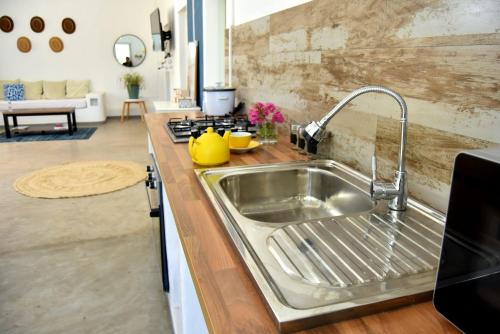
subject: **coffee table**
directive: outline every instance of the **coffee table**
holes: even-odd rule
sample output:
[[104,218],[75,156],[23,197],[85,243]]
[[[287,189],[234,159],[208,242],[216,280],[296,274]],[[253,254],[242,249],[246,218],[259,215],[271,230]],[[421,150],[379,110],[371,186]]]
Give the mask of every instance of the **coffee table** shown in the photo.
[[[9,117],[12,117],[14,127],[18,126],[17,117],[30,116],[64,115],[67,115],[68,128],[67,130],[69,135],[73,135],[73,132],[77,130],[77,123],[75,113],[75,108],[40,108],[36,109],[16,109],[9,111],[2,111],[3,118],[4,122],[5,132],[6,138],[11,138],[11,131],[9,123]],[[46,128],[44,129],[40,128],[36,132],[46,132],[50,131],[50,128]],[[33,132],[35,131],[25,131],[28,132]]]

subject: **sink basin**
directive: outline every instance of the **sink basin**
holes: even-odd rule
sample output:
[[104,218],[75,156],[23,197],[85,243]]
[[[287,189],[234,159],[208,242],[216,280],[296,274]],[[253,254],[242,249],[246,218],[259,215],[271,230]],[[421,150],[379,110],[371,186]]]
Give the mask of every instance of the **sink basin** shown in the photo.
[[322,169],[305,167],[286,170],[261,171],[225,176],[220,181],[220,186],[231,203],[242,216],[258,221],[272,223],[296,222],[322,218],[339,216],[372,210],[374,205],[365,192],[332,173]]
[[225,229],[263,296],[281,332],[294,331],[330,322],[367,314],[431,298],[434,285],[444,227],[444,215],[411,199],[408,200],[408,209],[402,213],[389,210],[385,201],[372,202],[369,195],[369,178],[341,164],[328,160],[195,170],[199,180],[217,212]]

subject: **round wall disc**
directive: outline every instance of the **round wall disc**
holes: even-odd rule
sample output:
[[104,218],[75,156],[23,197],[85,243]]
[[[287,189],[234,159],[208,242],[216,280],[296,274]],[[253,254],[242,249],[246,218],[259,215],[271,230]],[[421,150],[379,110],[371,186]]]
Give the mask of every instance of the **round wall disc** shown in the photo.
[[64,49],[64,45],[62,41],[59,37],[51,37],[49,41],[49,45],[52,50],[52,51],[57,53],[62,51]]
[[44,21],[41,17],[37,16],[33,16],[30,22],[30,26],[33,31],[37,33],[39,33],[43,31],[45,27]]
[[17,47],[21,52],[26,53],[30,51],[32,46],[30,41],[27,37],[23,36],[21,37],[19,37],[17,41]]
[[8,16],[3,16],[1,17],[0,18],[0,28],[3,32],[7,32],[7,33],[12,31],[14,27],[14,23],[12,19]]
[[62,28],[64,32],[68,34],[72,34],[75,30],[76,29],[76,25],[72,18],[64,18],[62,21]]

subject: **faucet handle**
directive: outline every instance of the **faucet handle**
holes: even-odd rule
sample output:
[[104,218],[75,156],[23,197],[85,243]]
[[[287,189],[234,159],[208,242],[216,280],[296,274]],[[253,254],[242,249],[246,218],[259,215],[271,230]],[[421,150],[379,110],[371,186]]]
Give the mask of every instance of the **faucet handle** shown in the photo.
[[306,142],[304,136],[304,127],[300,126],[299,126],[297,128],[297,148],[300,150],[305,150],[306,146]]
[[376,181],[377,173],[377,161],[375,153],[372,157],[371,163],[372,179],[372,183]]
[[290,127],[290,143],[296,146],[297,144],[299,133],[298,133],[301,127],[300,125],[296,124],[291,124]]
[[370,184],[370,195],[373,201],[374,200],[375,200],[376,195],[375,194],[375,185],[377,174],[377,161],[375,153],[372,157],[371,165],[372,177]]
[[398,191],[393,183],[385,183],[381,181],[377,181],[377,160],[375,154],[372,157],[372,178],[370,184],[370,192],[371,198],[375,201],[379,199],[391,199],[395,197]]

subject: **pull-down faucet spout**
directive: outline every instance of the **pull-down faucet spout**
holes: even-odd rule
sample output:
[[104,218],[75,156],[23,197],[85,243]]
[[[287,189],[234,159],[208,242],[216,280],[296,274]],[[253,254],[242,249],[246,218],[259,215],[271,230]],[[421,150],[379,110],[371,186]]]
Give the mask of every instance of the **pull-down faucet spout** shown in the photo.
[[368,93],[379,93],[388,95],[395,99],[399,105],[401,112],[400,121],[401,125],[399,154],[397,168],[395,175],[394,183],[384,183],[376,180],[376,160],[375,155],[372,160],[372,180],[370,192],[373,199],[385,199],[390,200],[389,205],[389,209],[394,210],[401,211],[406,209],[407,195],[407,185],[405,167],[405,151],[407,136],[407,107],[403,98],[397,93],[387,88],[379,86],[367,86],[356,90],[351,93],[342,100],[325,116],[318,122],[314,121],[301,130],[301,135],[309,145],[314,145],[320,142],[323,138],[327,125],[335,115],[347,105],[352,100],[361,95]]

